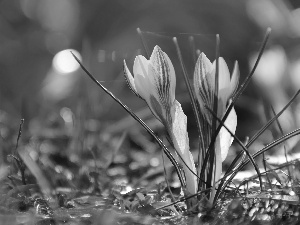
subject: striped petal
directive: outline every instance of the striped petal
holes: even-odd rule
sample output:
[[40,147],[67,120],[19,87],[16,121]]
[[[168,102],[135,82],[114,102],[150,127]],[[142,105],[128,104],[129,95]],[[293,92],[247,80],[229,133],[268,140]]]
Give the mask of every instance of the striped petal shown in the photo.
[[[172,124],[170,109],[173,104],[175,100],[175,94],[176,80],[174,68],[168,56],[157,46],[154,49],[149,61],[147,61],[147,72],[147,77],[141,76],[135,78],[137,91],[146,101],[149,107],[153,113],[165,126],[170,126],[171,122]],[[136,64],[136,70],[142,71],[142,70],[146,71],[145,64],[142,60],[146,60],[141,56]]]
[[[194,74],[194,87],[197,99],[201,108],[202,113],[206,111],[205,106],[211,107],[211,109],[213,105],[213,101],[214,79],[214,75],[213,70],[214,72],[213,66],[209,59],[208,59],[204,53],[201,53],[198,58],[198,59],[196,63]],[[211,119],[211,115],[206,113],[207,116],[208,114]]]
[[137,92],[134,81],[134,79],[130,71],[127,66],[125,59],[123,62],[123,67],[125,79],[131,91],[136,95],[141,98],[142,98]]
[[176,77],[174,68],[172,63],[167,54],[163,52],[159,46],[155,46],[150,58],[150,65],[152,65],[154,75],[149,77],[151,78],[149,79],[154,78],[153,83],[157,83],[158,91],[162,94],[168,96],[172,103],[175,99]]

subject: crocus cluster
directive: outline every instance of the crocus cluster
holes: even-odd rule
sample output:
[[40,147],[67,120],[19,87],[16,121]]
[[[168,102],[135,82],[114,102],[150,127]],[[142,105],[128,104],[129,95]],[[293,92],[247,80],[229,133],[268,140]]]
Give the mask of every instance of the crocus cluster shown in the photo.
[[[173,65],[167,54],[161,50],[159,46],[156,45],[148,61],[143,55],[138,55],[135,59],[133,67],[133,76],[128,68],[124,59],[124,72],[126,80],[133,93],[145,101],[153,114],[164,126],[178,155],[185,174],[186,182],[186,189],[188,193],[195,194],[198,188],[196,176],[197,173],[193,157],[190,151],[187,129],[187,118],[183,111],[179,102],[175,99],[176,77]],[[194,89],[201,112],[209,124],[211,124],[212,116],[207,107],[213,109],[213,104],[215,92],[215,77],[216,63],[211,63],[205,55],[201,53],[196,63],[194,75]],[[225,113],[227,105],[237,86],[239,75],[237,62],[235,65],[231,79],[227,65],[223,58],[219,58],[219,76],[218,107],[217,116],[221,118]],[[233,140],[230,134],[225,128],[221,128],[215,144],[216,159],[216,163],[220,164],[219,168],[221,168],[222,161],[226,158],[228,150]],[[237,116],[233,108],[225,122],[225,124],[234,134],[236,127]]]

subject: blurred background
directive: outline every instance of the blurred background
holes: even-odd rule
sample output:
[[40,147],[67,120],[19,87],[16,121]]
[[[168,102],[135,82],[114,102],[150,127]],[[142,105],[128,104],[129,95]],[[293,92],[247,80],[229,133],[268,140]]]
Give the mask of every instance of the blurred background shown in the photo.
[[[25,127],[30,137],[41,135],[41,127],[54,127],[58,124],[64,124],[64,135],[82,135],[74,127],[81,126],[96,137],[100,135],[105,141],[126,130],[135,145],[151,151],[156,145],[147,137],[141,135],[141,127],[129,119],[128,115],[87,77],[72,57],[70,51],[77,55],[93,75],[106,87],[143,118],[154,129],[161,127],[150,113],[144,102],[134,96],[125,83],[122,70],[123,59],[127,60],[127,65],[132,69],[134,57],[139,54],[148,56],[135,29],[140,28],[151,53],[154,45],[159,45],[169,56],[174,64],[177,75],[177,98],[188,115],[188,123],[192,149],[197,146],[195,122],[180,67],[172,40],[174,36],[178,38],[186,66],[191,79],[193,74],[195,59],[195,50],[203,51],[212,62],[215,54],[215,34],[220,34],[221,42],[221,54],[225,59],[231,72],[235,59],[239,62],[241,74],[240,84],[248,74],[254,62],[262,42],[267,27],[272,27],[272,32],[264,56],[249,87],[238,102],[236,107],[238,118],[237,136],[243,140],[248,136],[252,136],[272,115],[268,106],[272,105],[277,113],[300,87],[300,1],[266,0],[261,1],[241,0],[211,1],[135,0],[88,0],[84,1],[74,0],[1,0],[0,5],[0,108],[1,135],[4,140],[10,135],[2,122],[9,118],[9,125],[17,128],[21,118],[25,118]],[[284,114],[280,119],[284,134],[300,126],[300,105],[298,100]],[[259,144],[261,146],[281,136],[279,128],[275,126],[270,130],[265,132]],[[92,138],[85,141],[86,145],[93,146],[96,141]],[[296,145],[298,141],[292,141],[290,150]],[[105,135],[98,134],[105,129]]]

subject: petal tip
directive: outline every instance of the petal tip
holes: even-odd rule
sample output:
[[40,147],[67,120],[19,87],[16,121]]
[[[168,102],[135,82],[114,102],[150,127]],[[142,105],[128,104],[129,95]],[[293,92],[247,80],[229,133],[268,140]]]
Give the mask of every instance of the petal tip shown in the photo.
[[228,74],[229,74],[229,70],[226,62],[224,58],[223,57],[219,57],[219,67],[225,69],[227,73],[227,69],[228,70]]
[[141,97],[137,92],[137,90],[135,86],[134,79],[134,78],[131,73],[127,66],[125,59],[123,61],[123,68],[125,80],[131,91],[137,96],[141,98]]
[[157,45],[156,44],[153,50],[153,52],[156,51],[161,51],[161,48]]
[[211,62],[205,54],[206,53],[201,52],[199,56],[196,64],[202,63],[202,65],[204,65],[208,67],[211,67],[212,70],[212,64]]
[[240,74],[239,65],[238,61],[236,60],[234,64],[233,74],[236,73],[239,75]]
[[233,71],[231,76],[230,85],[230,96],[228,97],[232,97],[236,92],[238,88],[239,83],[240,73],[238,61],[235,61]]
[[201,52],[199,55],[198,60],[201,61],[205,60],[209,60],[207,57],[204,52]]

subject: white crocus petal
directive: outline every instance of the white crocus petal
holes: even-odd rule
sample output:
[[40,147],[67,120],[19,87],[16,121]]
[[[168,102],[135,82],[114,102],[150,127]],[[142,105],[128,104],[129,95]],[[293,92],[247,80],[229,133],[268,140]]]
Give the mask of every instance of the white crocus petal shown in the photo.
[[[230,86],[230,75],[228,67],[223,57],[220,57],[219,60],[219,90],[226,89]],[[214,63],[214,67],[216,62],[216,60]]]
[[149,100],[149,97],[152,91],[153,87],[149,81],[148,67],[149,63],[148,61],[144,56],[138,55],[135,59],[133,67],[134,81],[137,93],[144,99],[147,100],[147,97]]
[[229,98],[233,97],[232,96],[236,91],[238,87],[240,75],[239,66],[237,61],[235,61],[234,67],[231,78],[230,83],[230,89]]
[[169,71],[170,87],[169,92],[170,90],[170,99],[173,103],[175,99],[176,80],[176,77],[175,70],[171,61],[167,54],[163,52],[165,57],[167,68],[168,66]]
[[205,106],[212,106],[213,96],[212,96],[214,85],[213,66],[209,59],[208,59],[204,53],[201,53],[198,58],[196,64],[194,74],[194,87],[197,99],[200,105],[201,109],[202,112],[206,111]]
[[[172,107],[172,125],[169,131],[174,147],[180,155],[186,164],[182,163],[183,169],[185,173],[187,187],[187,191],[192,194],[195,194],[197,190],[197,185],[196,176],[190,171],[191,170],[196,174],[196,170],[193,158],[189,150],[189,142],[187,130],[187,118],[183,111],[179,102],[175,100],[175,101]],[[190,169],[190,170],[187,167],[187,165]]]
[[172,64],[168,56],[157,46],[153,49],[153,52],[149,61],[148,70],[148,75],[149,83],[152,87],[151,97],[146,99],[147,103],[154,114],[165,126],[169,126],[172,122],[170,109],[173,104],[175,100],[175,93],[176,81],[175,72]]
[[[185,174],[186,180],[187,189],[191,194],[195,194],[196,193],[198,188],[197,185],[197,178],[195,174],[197,174],[195,164],[193,157],[193,156],[189,150],[187,153],[187,157],[190,157],[188,158],[183,158],[189,167],[189,170],[184,164],[183,166]],[[194,173],[190,172],[193,171]]]
[[[219,96],[218,98],[222,101],[219,101],[218,110],[218,115],[223,114],[226,108],[226,104],[229,98],[230,88],[230,75],[228,67],[225,61],[221,56],[219,59],[219,79],[218,88],[219,86],[218,95]],[[216,61],[215,60],[213,64],[214,72],[215,73],[216,63]],[[215,74],[212,76],[215,77]]]
[[136,95],[141,98],[142,98],[137,92],[134,81],[134,79],[130,71],[127,66],[126,62],[124,59],[124,64],[123,69],[124,67],[124,73],[125,79],[131,91]]
[[[233,137],[231,135],[227,130],[225,127],[222,127],[218,135],[216,142],[217,151],[220,151],[222,163],[226,158],[228,153],[228,151],[233,141]],[[233,107],[227,118],[224,124],[233,134],[235,134],[237,123],[237,116],[235,111]]]
[[156,75],[153,71],[152,66],[150,65],[148,60],[143,56],[139,55],[140,56],[137,56],[134,62],[134,66],[133,69],[135,77],[134,78],[135,86],[138,94],[145,100],[155,117],[162,122],[163,122],[163,109],[160,102],[159,101],[159,96],[157,90],[156,84],[151,78]]
[[149,78],[153,84],[157,85],[157,90],[161,96],[161,101],[167,101],[172,103],[175,99],[176,77],[174,68],[172,63],[167,54],[162,51],[159,46],[155,46],[155,47],[151,55],[149,62],[152,67],[153,75],[154,76],[149,76]]

